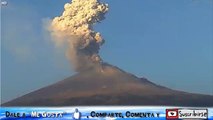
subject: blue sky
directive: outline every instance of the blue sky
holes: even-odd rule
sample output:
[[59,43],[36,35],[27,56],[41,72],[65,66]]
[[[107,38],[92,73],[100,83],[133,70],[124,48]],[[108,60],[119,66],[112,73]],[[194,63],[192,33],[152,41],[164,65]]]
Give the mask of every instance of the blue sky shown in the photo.
[[[213,1],[209,0],[202,1],[200,0],[131,0],[101,0],[108,3],[110,7],[109,13],[106,15],[106,19],[100,24],[95,25],[95,30],[100,32],[107,42],[102,47],[100,53],[104,61],[117,66],[126,71],[134,74],[140,77],[145,77],[153,82],[173,89],[196,93],[210,94],[213,95],[213,5]],[[63,5],[71,0],[67,0],[8,0],[8,6],[2,7],[1,12],[2,13],[1,20],[1,81],[2,101],[7,101],[66,78],[74,74],[74,73],[64,55],[63,50],[55,49],[54,43],[50,39],[48,32],[44,28],[45,21],[60,15],[63,11]]]

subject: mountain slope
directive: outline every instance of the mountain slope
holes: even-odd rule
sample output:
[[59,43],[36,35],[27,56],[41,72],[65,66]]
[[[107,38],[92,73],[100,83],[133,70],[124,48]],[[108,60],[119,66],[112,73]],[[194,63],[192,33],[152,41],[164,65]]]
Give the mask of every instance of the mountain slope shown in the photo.
[[4,104],[1,106],[62,106],[85,105],[166,105],[197,106],[213,106],[213,96],[208,95],[194,94],[178,91],[173,90],[168,88],[157,85],[143,78],[140,79],[133,75],[125,72],[114,66],[107,64],[102,65],[104,66],[91,69],[75,75],[52,85],[45,87],[11,101]]

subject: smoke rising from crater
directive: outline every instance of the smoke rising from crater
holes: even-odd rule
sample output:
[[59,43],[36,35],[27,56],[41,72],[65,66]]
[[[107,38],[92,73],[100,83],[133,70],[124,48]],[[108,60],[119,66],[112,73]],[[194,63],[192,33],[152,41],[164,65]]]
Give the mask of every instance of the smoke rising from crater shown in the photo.
[[101,45],[103,45],[104,41],[104,40],[99,32],[95,32],[93,29],[93,25],[98,22],[99,22],[104,19],[104,15],[108,10],[108,6],[109,5],[100,3],[99,0],[72,0],[72,2],[70,3],[66,3],[64,6],[64,11],[62,15],[58,17],[55,17],[51,22],[50,28],[51,34],[54,39],[54,41],[57,45],[61,45],[65,44],[68,48],[67,47],[66,55],[70,60],[74,67],[77,72],[80,72],[92,67],[96,66],[101,64],[102,60],[100,56],[99,55],[99,50]]

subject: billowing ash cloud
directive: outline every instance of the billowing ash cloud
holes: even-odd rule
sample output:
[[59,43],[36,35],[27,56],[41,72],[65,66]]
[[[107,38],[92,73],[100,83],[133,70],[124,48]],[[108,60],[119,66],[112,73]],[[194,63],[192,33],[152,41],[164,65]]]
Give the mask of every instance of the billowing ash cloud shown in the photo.
[[70,3],[66,3],[64,6],[64,10],[63,14],[59,17],[55,17],[52,21],[51,23],[50,30],[55,42],[58,46],[60,44],[64,44],[69,47],[67,49],[66,55],[70,60],[74,66],[76,71],[79,72],[83,71],[89,68],[98,66],[101,64],[102,60],[98,53],[99,53],[100,46],[104,43],[104,39],[101,36],[99,32],[95,32],[93,29],[93,25],[98,22],[99,22],[104,19],[104,15],[108,10],[108,6],[109,5],[100,3],[99,0],[72,0],[72,2]]

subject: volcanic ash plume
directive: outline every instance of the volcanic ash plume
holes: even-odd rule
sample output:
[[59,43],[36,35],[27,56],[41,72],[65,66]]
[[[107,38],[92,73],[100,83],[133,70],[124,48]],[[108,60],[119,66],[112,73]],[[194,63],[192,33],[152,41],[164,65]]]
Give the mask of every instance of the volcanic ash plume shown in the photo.
[[92,67],[98,66],[100,65],[102,61],[99,55],[98,55],[100,47],[104,42],[104,40],[101,36],[99,32],[95,32],[93,29],[92,25],[104,19],[104,15],[108,10],[108,6],[109,5],[100,3],[99,0],[72,0],[72,2],[64,5],[64,10],[63,14],[59,17],[55,17],[52,21],[51,23],[50,30],[55,42],[58,46],[60,44],[64,44],[68,47],[67,50],[66,55],[70,60],[74,66],[75,70],[78,72],[80,72]]

